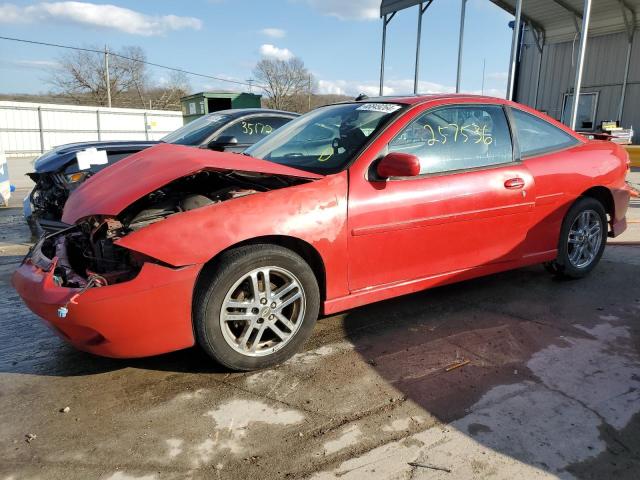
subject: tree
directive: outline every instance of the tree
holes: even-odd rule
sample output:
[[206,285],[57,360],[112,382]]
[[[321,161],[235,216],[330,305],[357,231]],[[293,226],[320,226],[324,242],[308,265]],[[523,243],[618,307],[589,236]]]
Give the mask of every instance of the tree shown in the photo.
[[181,109],[180,99],[191,91],[191,87],[186,74],[178,71],[171,71],[166,81],[161,83],[159,87],[152,88],[148,95],[150,98],[150,107],[157,109]]
[[301,59],[295,57],[288,60],[262,59],[256,66],[253,73],[258,83],[262,85],[267,97],[268,107],[276,109],[306,111],[307,107],[301,106],[300,97],[310,95],[310,87],[313,82],[313,78]]
[[[94,103],[101,105],[107,105],[107,86],[104,54],[86,51],[73,51],[60,58],[60,67],[52,73],[49,82],[59,93],[77,100],[89,98]],[[125,47],[118,53],[123,56],[109,55],[109,80],[112,103],[117,103],[119,97],[126,92],[136,92],[140,101],[140,107],[145,105],[144,93],[147,88],[147,78],[145,64],[140,62],[147,59],[141,47]]]
[[[146,64],[146,55],[143,49],[137,46],[126,46],[116,53],[109,55],[109,80],[111,91],[112,107],[168,109],[179,110],[181,97],[189,93],[190,87],[186,74],[178,71],[171,71],[168,76],[158,75],[165,80],[155,83],[150,80],[150,74]],[[73,51],[59,59],[60,67],[53,71],[48,81],[54,88],[54,92],[68,98],[79,104],[107,106],[108,101],[105,65],[105,54],[87,51]],[[91,47],[97,51],[99,47]]]

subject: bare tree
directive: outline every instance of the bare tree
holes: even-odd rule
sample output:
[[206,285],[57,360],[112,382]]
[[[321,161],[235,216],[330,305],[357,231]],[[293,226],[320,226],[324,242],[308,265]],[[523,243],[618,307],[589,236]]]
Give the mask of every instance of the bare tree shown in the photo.
[[[90,98],[93,103],[100,105],[107,105],[107,87],[104,54],[85,51],[73,51],[60,58],[60,67],[54,71],[48,81],[58,92],[77,100]],[[140,47],[125,47],[119,54],[123,56],[109,55],[109,76],[112,101],[114,105],[123,94],[134,91],[138,94],[141,104],[145,104],[144,93],[147,88],[147,79],[145,65],[140,60],[145,61],[145,55]]]
[[158,109],[181,109],[180,101],[181,97],[185,96],[190,92],[191,88],[187,75],[181,72],[176,71],[172,71],[169,76],[166,82],[162,83],[157,88],[152,88],[149,93],[150,101],[150,107]]
[[266,59],[262,59],[256,66],[253,73],[258,83],[262,84],[267,97],[267,103],[269,107],[277,109],[306,110],[307,108],[300,101],[300,97],[306,96],[311,94],[310,87],[313,82],[312,76],[305,66],[301,59],[295,57],[288,60]]
[[146,108],[147,104],[145,96],[149,81],[147,71],[145,67],[146,55],[142,48],[137,46],[126,46],[119,52],[124,58],[119,57],[118,60],[123,60],[121,66],[127,72],[131,86],[136,92],[141,104],[142,108]]

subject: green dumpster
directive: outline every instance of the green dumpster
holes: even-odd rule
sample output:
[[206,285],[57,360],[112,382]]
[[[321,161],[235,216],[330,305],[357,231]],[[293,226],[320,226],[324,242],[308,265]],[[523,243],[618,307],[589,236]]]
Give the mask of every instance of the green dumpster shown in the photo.
[[261,95],[250,93],[208,92],[202,92],[181,98],[182,111],[185,124],[206,114],[222,110],[244,108],[261,108]]

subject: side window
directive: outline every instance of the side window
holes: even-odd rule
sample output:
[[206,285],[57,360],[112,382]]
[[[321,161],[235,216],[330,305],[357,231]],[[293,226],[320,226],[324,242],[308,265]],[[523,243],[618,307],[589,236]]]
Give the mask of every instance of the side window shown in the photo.
[[221,132],[218,136],[233,136],[237,138],[239,144],[253,144],[260,140],[290,121],[291,119],[283,117],[267,116],[253,116],[241,120]]
[[493,105],[483,106],[465,106],[445,107],[429,111],[417,118],[401,131],[389,144],[389,152],[402,152],[416,155],[420,160],[421,174],[432,174],[508,163],[513,161],[513,154],[511,137],[507,121],[502,107]]
[[529,157],[570,147],[580,143],[575,138],[562,130],[546,121],[527,113],[517,109],[512,109],[512,114],[518,138],[519,145],[522,157]]

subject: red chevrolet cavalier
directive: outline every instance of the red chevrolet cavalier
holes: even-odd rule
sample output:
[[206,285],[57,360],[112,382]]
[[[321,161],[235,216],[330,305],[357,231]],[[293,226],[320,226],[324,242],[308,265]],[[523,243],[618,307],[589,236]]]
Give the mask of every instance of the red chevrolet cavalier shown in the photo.
[[624,179],[630,163],[624,150],[614,143],[588,140],[550,118],[527,107],[498,99],[463,95],[368,99],[322,107],[298,118],[242,154],[212,152],[196,148],[162,144],[132,156],[92,177],[69,197],[59,231],[39,240],[16,272],[12,281],[28,307],[77,348],[109,357],[141,357],[199,345],[218,361],[232,369],[251,370],[282,362],[299,349],[310,334],[318,316],[444,284],[541,262],[558,275],[582,278],[598,264],[608,238],[624,231],[629,195]]

